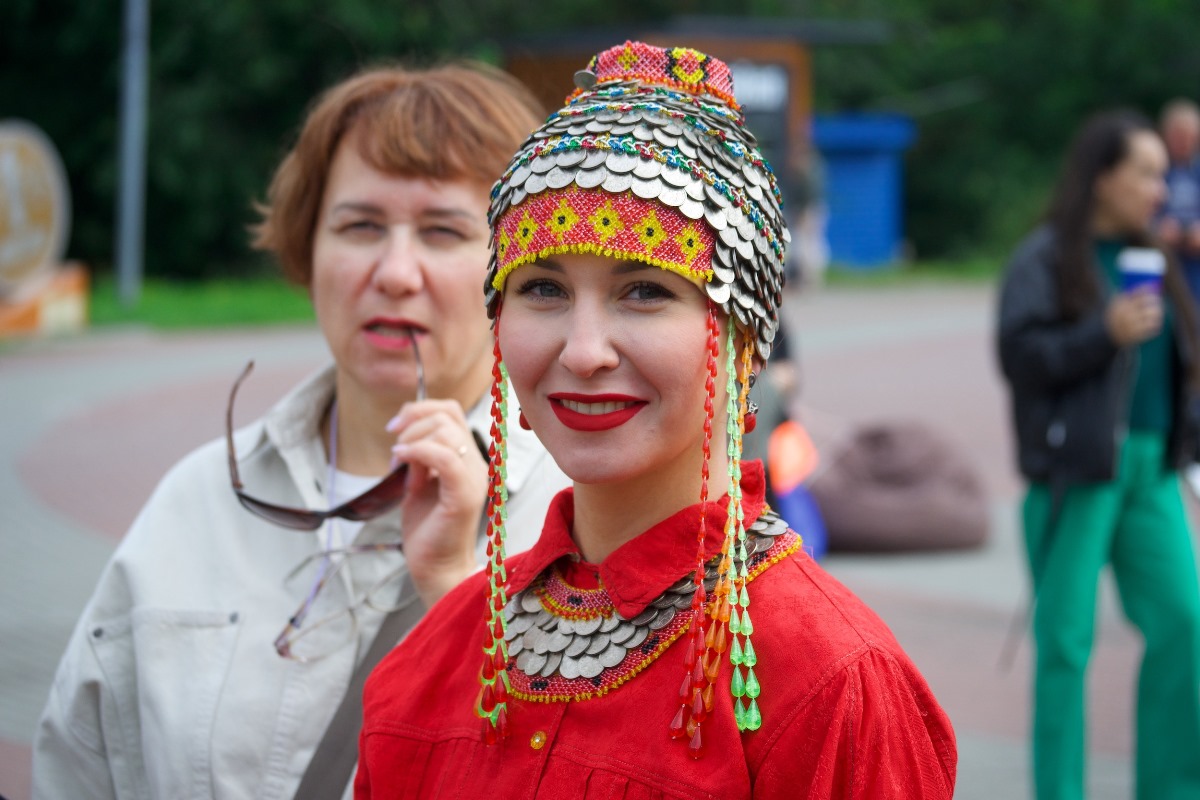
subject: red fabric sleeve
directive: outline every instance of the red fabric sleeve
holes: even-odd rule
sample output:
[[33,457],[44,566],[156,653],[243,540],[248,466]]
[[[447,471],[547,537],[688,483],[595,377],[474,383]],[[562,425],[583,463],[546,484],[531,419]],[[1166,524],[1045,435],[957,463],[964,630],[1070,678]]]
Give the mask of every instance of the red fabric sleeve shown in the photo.
[[949,721],[920,675],[885,651],[867,645],[856,659],[834,673],[797,707],[791,719],[778,728],[774,738],[762,756],[751,796],[757,800],[793,798],[864,800],[951,800],[957,759],[953,732]]

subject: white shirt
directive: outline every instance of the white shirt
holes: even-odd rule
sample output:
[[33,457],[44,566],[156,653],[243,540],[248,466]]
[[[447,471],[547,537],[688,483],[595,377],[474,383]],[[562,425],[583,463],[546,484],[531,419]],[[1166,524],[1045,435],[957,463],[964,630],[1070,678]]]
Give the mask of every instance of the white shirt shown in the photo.
[[[231,488],[223,438],[190,453],[165,476],[108,563],[63,655],[34,743],[33,798],[209,798],[259,800],[291,797],[347,686],[358,658],[367,651],[383,614],[362,606],[355,611],[357,647],[345,646],[317,662],[301,663],[279,657],[272,644],[309,589],[304,579],[284,580],[294,567],[324,546],[324,531],[293,531],[268,523],[240,507]],[[262,418],[236,433],[240,475],[248,493],[284,505],[325,508],[327,467],[318,421],[333,397],[333,371],[331,367],[297,387]],[[515,425],[508,426],[509,553],[526,549],[537,539],[550,498],[569,482],[533,435]],[[340,569],[319,596],[310,620],[343,608],[389,572],[403,566],[403,556],[389,551],[355,557],[351,569]],[[355,543],[398,541],[398,510],[365,523]],[[467,414],[468,424],[487,441],[490,422],[488,395]],[[416,593],[406,573],[402,577],[402,593]]]

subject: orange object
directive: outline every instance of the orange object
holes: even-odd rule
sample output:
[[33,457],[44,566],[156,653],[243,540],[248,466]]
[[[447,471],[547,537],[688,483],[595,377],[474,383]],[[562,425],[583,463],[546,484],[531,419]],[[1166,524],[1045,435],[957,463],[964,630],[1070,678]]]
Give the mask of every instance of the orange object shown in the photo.
[[34,281],[35,285],[23,292],[21,297],[16,299],[0,299],[0,337],[19,335],[74,332],[86,327],[88,302],[88,274],[82,265],[72,262]]
[[767,462],[773,490],[780,494],[789,492],[811,475],[819,463],[818,451],[803,426],[793,420],[787,420],[775,428],[769,437]]

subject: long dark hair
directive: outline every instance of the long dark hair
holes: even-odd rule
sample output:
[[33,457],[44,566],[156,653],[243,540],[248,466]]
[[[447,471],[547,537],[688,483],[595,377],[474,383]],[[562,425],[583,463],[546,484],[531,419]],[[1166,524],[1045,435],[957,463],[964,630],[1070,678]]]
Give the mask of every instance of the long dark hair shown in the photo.
[[[1100,276],[1095,266],[1093,220],[1096,207],[1095,187],[1098,179],[1118,166],[1129,156],[1131,140],[1135,134],[1146,132],[1157,135],[1153,122],[1138,112],[1128,109],[1116,109],[1098,113],[1087,120],[1080,128],[1067,152],[1047,215],[1047,222],[1055,231],[1058,245],[1056,279],[1061,314],[1068,320],[1076,320],[1095,309],[1101,298]],[[1172,253],[1160,246],[1150,231],[1131,233],[1126,237],[1130,245],[1157,248],[1164,252],[1168,265],[1165,288],[1193,358],[1199,354],[1195,307],[1180,267]]]

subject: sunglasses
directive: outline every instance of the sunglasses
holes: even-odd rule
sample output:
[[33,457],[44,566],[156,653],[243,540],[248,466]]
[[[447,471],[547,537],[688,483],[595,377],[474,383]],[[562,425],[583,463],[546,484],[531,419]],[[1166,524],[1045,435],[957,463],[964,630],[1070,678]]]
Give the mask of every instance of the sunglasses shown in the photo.
[[[239,474],[233,436],[233,406],[238,389],[253,369],[254,362],[250,361],[232,386],[226,413],[226,433],[229,470],[232,488],[241,505],[250,512],[277,525],[296,530],[317,530],[330,518],[340,518],[357,522],[365,521],[387,512],[402,501],[406,493],[407,464],[400,464],[377,484],[358,496],[334,508],[325,511],[279,505],[253,497],[245,492]],[[417,370],[417,383],[416,400],[425,400],[425,377],[414,330],[409,329]]]

